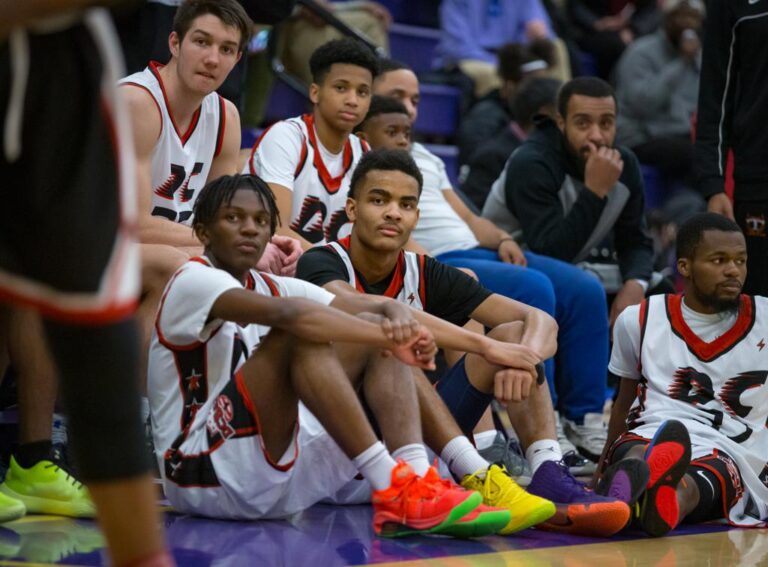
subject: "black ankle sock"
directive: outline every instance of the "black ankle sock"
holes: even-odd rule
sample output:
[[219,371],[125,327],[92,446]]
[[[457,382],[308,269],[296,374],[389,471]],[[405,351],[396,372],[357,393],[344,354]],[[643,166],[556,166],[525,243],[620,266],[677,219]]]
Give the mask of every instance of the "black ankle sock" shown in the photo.
[[51,440],[46,440],[23,444],[20,444],[14,452],[14,458],[19,465],[24,468],[30,468],[42,460],[49,458],[52,446]]

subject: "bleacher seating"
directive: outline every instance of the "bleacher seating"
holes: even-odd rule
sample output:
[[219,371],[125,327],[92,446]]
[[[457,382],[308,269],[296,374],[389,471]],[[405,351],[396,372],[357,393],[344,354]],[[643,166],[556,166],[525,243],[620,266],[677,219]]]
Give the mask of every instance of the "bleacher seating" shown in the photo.
[[440,30],[400,24],[392,24],[389,35],[390,41],[390,51],[392,58],[408,63],[416,73],[429,72],[432,68],[432,63],[435,56],[435,50],[440,38]]

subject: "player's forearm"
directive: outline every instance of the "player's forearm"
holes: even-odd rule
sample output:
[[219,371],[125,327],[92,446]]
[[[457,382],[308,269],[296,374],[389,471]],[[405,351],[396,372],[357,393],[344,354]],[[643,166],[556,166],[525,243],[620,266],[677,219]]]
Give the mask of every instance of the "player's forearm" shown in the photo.
[[483,356],[488,342],[488,339],[483,335],[469,331],[462,327],[458,326],[420,310],[413,309],[414,315],[417,321],[429,329],[434,336],[435,342],[440,348],[476,354]]
[[149,216],[139,219],[139,239],[142,244],[161,244],[179,247],[199,248],[202,244],[194,235],[191,227],[158,217]]
[[[627,431],[627,417],[632,404],[636,396],[636,381],[622,378],[619,384],[619,392],[614,402],[609,420],[606,442],[601,456],[599,462],[597,472],[602,473],[605,458],[610,448],[619,436]],[[613,374],[614,378],[619,378]]]
[[283,330],[309,341],[318,342],[345,342],[375,346],[383,348],[392,348],[397,346],[386,337],[380,325],[376,324],[362,316],[351,315],[339,310],[308,301],[310,305],[306,305],[300,308],[290,324],[282,325]]

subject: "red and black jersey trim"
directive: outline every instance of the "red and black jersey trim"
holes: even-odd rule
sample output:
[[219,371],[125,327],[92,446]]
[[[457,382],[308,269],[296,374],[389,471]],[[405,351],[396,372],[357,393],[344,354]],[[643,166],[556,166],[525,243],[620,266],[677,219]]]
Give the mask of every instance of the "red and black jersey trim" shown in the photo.
[[272,296],[275,297],[280,297],[281,295],[278,287],[275,281],[267,274],[263,272],[259,272],[259,274],[268,287]]
[[638,371],[642,372],[642,348],[648,320],[648,300],[646,299],[640,303],[639,310],[640,344],[639,342],[638,357]]
[[735,323],[728,331],[713,341],[706,342],[696,335],[687,324],[684,319],[681,306],[683,297],[680,293],[676,295],[667,295],[665,299],[666,311],[673,333],[683,340],[690,352],[703,362],[711,362],[728,352],[749,334],[754,325],[756,311],[753,297],[745,294],[741,295],[739,299],[739,312]]
[[147,86],[135,82],[127,81],[119,84],[121,85],[119,86],[128,85],[140,88],[146,91],[149,95],[157,108],[160,120],[160,132],[158,138],[162,135],[162,133],[164,126],[164,121],[162,118],[162,111],[159,103],[152,92]]
[[338,192],[341,186],[343,178],[349,171],[353,162],[352,144],[350,138],[346,140],[343,151],[342,164],[342,171],[340,175],[332,177],[328,171],[323,161],[316,136],[314,126],[314,117],[310,114],[306,114],[301,117],[307,129],[309,143],[312,147],[313,151],[313,164],[317,172],[322,185],[328,193],[332,195]]
[[173,111],[171,106],[159,71],[164,65],[152,60],[149,64],[150,70],[158,82],[161,89],[166,107],[173,127],[183,146],[194,132],[199,121],[202,107],[198,107],[193,114],[192,118],[186,132],[181,133],[173,115]]
[[223,143],[226,126],[226,105],[223,97],[217,94],[219,105],[219,124],[215,148],[214,157],[217,157],[220,153],[223,146]]

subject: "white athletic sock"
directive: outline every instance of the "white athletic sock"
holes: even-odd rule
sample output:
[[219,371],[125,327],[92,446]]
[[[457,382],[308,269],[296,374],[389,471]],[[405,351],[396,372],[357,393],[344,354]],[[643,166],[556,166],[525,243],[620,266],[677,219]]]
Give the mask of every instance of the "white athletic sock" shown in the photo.
[[494,428],[492,430],[480,432],[473,435],[475,446],[478,451],[485,449],[491,446],[496,438],[497,432]]
[[553,439],[542,439],[531,444],[525,451],[525,456],[531,468],[533,475],[540,465],[548,461],[560,461],[563,457],[561,448],[557,440]]
[[401,459],[410,465],[419,476],[424,476],[428,470],[430,466],[427,453],[423,444],[419,443],[414,443],[403,446],[392,452],[391,456],[396,461]]
[[[460,479],[467,475],[476,473],[481,470],[484,471],[489,467],[489,463],[478,453],[476,449],[465,436],[458,436],[450,441],[444,448],[440,456],[448,466],[452,473]],[[478,476],[484,476],[484,473]]]
[[52,444],[57,445],[57,444],[66,445],[68,440],[67,429],[67,418],[62,414],[54,412],[53,416],[51,438]]
[[383,490],[389,487],[391,483],[391,474],[396,465],[395,461],[390,455],[383,444],[379,440],[352,460],[358,470],[372,486],[374,490]]

